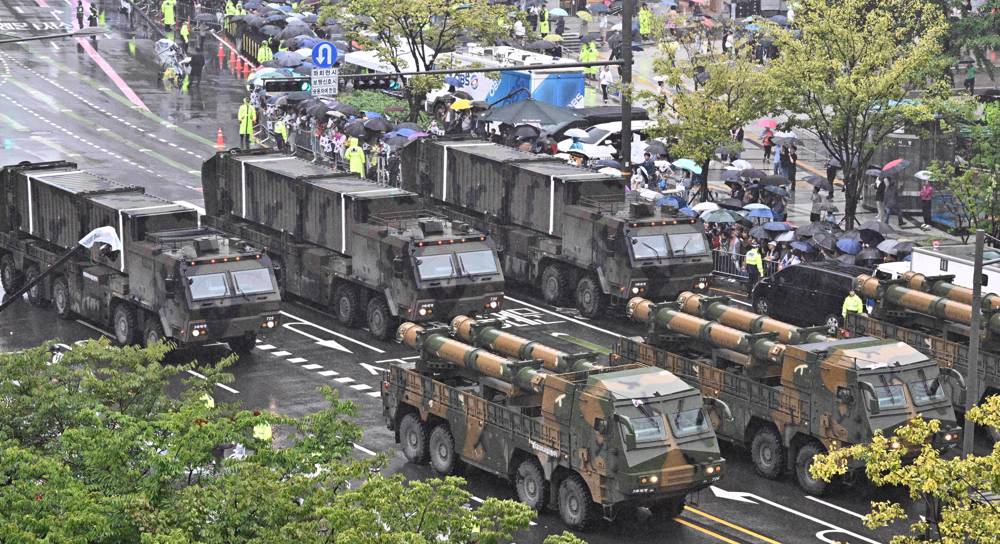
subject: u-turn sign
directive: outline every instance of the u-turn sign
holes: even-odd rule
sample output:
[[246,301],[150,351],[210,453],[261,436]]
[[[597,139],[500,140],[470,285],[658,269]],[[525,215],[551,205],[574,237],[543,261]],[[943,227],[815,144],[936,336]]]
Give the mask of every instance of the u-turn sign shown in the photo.
[[328,68],[334,65],[338,57],[338,52],[336,48],[331,42],[324,41],[317,44],[313,47],[311,56],[313,65],[318,68]]

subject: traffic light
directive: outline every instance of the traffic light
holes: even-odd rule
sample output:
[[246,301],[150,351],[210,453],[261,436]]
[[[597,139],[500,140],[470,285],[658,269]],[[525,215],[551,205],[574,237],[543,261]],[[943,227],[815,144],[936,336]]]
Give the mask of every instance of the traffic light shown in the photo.
[[350,78],[354,90],[397,90],[402,89],[397,76],[381,74],[373,74]]
[[298,77],[296,78],[277,78],[264,80],[264,88],[266,92],[271,93],[282,92],[311,91],[311,79],[308,77]]

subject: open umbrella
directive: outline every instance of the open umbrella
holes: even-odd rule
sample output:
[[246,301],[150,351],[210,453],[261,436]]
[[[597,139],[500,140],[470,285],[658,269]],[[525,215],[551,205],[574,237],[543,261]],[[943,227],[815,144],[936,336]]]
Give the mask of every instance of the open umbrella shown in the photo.
[[349,136],[361,138],[365,137],[366,135],[364,124],[364,121],[359,119],[348,123],[343,127],[343,133]]
[[772,221],[762,225],[763,229],[769,232],[785,232],[793,230],[795,228],[790,223],[784,222]]
[[765,191],[784,198],[788,198],[790,193],[782,187],[776,186],[766,186],[762,188]]
[[581,10],[576,12],[576,16],[582,20],[587,22],[591,22],[593,20],[593,16],[589,12],[584,10]]
[[790,243],[790,247],[795,250],[805,253],[810,253],[816,250],[813,245],[806,242],[798,241]]
[[865,170],[864,174],[870,176],[877,177],[882,175],[883,173],[881,169],[873,168]]
[[676,160],[672,163],[675,167],[689,171],[695,174],[702,174],[702,168],[696,163],[691,159],[683,158]]
[[275,54],[273,59],[277,64],[278,66],[291,68],[299,66],[303,63],[304,59],[297,53],[290,51],[281,51]]
[[610,10],[608,7],[602,3],[593,3],[595,4],[590,4],[587,8],[590,12],[595,14],[606,13]]
[[768,128],[775,129],[777,126],[777,122],[773,119],[762,119],[760,122],[761,126]]
[[910,165],[910,161],[901,158],[893,160],[887,163],[881,168],[882,172],[888,175],[894,175],[904,170]]
[[740,186],[744,184],[737,170],[724,170],[723,173],[722,178],[726,183],[726,185],[735,186]]
[[456,111],[461,111],[468,110],[472,108],[472,101],[467,99],[458,99],[451,104],[450,109]]
[[525,45],[524,49],[531,51],[543,51],[555,49],[559,47],[559,45],[553,42],[542,40],[536,40]]
[[527,140],[537,138],[540,134],[540,129],[531,125],[521,125],[515,127],[510,136],[515,140]]
[[548,34],[542,39],[549,42],[555,42],[557,43],[563,41],[563,37],[561,35],[557,34]]
[[283,30],[279,36],[282,39],[289,39],[301,35],[311,36],[316,36],[310,27],[310,25],[300,20],[291,20]]
[[769,233],[760,226],[758,225],[751,228],[748,234],[752,238],[760,240],[769,239],[770,237]]
[[745,210],[751,211],[759,209],[764,210],[770,210],[769,206],[759,203],[751,203],[741,207]]
[[372,118],[366,120],[363,122],[364,128],[373,132],[381,133],[390,132],[393,128],[393,124],[382,118]]
[[822,190],[830,190],[831,188],[828,180],[824,177],[814,174],[810,174],[803,179],[809,184]]
[[595,166],[602,167],[613,168],[617,170],[621,170],[622,166],[620,162],[614,160],[608,159],[603,159],[595,162]]
[[773,22],[779,25],[783,26],[788,25],[788,20],[787,16],[781,15],[775,15],[768,18]]
[[758,180],[768,175],[760,169],[751,169],[745,169],[740,171],[740,176],[747,179],[754,180]]
[[891,255],[896,255],[898,252],[898,246],[900,245],[900,241],[895,239],[888,239],[881,242],[877,245],[877,249],[882,252]]
[[775,241],[780,242],[793,242],[795,239],[795,235],[794,231],[785,231],[787,232],[782,232],[775,237]]
[[742,221],[743,217],[730,210],[723,210],[715,210],[703,212],[700,217],[705,223],[734,223]]
[[558,8],[553,8],[548,10],[549,16],[564,17],[568,16],[568,12],[564,9],[556,7]]
[[740,211],[746,214],[746,211],[742,209],[743,204],[740,200],[732,198],[727,198],[723,199],[716,200],[716,202],[720,208],[726,209],[730,209],[736,211]]
[[701,202],[691,207],[700,213],[708,211],[712,211],[719,210],[720,206],[713,202]]
[[590,135],[584,130],[580,128],[571,128],[564,133],[564,136],[571,138],[585,138]]
[[514,124],[534,124],[544,126],[562,124],[580,119],[579,114],[570,108],[565,108],[530,98],[498,108],[492,108],[480,117],[480,121]]
[[858,264],[870,265],[883,260],[883,256],[878,249],[870,247],[865,247],[859,251],[855,259]]
[[759,179],[758,183],[763,186],[779,186],[786,185],[790,182],[787,177],[779,175],[766,175]]
[[872,220],[866,222],[859,226],[857,230],[861,232],[868,231],[877,233],[885,237],[894,234],[895,232],[888,224]]
[[336,102],[331,105],[331,109],[342,113],[348,116],[355,117],[360,117],[362,114],[361,110],[349,104],[338,102]]
[[829,222],[813,222],[797,229],[797,234],[801,237],[815,236],[821,233],[825,233],[829,234],[834,232],[838,229],[835,225]]
[[842,238],[836,242],[836,248],[845,253],[849,255],[857,255],[861,250],[861,244],[854,240],[846,238]]
[[662,155],[667,155],[667,147],[665,143],[661,141],[657,140],[649,140],[647,144],[645,151],[651,154],[651,156]]
[[751,209],[747,217],[754,218],[773,220],[774,218],[772,211],[769,209],[765,208],[763,209]]
[[752,164],[748,161],[741,159],[736,159],[731,162],[732,167],[738,170],[748,170],[752,169]]
[[831,251],[834,250],[837,240],[835,236],[831,234],[823,232],[815,234],[811,239],[813,244],[814,244],[818,247],[826,249]]
[[914,174],[914,177],[919,180],[924,181],[931,180],[933,176],[932,172],[927,170],[921,170]]

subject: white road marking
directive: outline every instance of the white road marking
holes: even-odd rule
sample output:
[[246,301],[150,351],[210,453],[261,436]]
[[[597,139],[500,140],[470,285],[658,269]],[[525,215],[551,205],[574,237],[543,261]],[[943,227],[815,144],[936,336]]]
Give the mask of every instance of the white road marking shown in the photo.
[[287,351],[275,351],[270,354],[276,357],[286,357],[290,355],[291,355],[291,353]]
[[307,359],[303,358],[291,358],[286,361],[295,364],[299,364],[307,362]]
[[336,371],[329,370],[326,370],[318,372],[319,375],[326,377],[336,376],[340,374]]
[[77,319],[76,322],[82,325],[98,332],[101,334],[110,338],[114,338],[113,334],[93,325],[82,320]]
[[268,344],[261,344],[254,347],[263,351],[268,351],[276,349],[276,347],[272,345]]
[[377,391],[375,391],[366,393],[368,396],[372,397],[377,398],[381,397],[381,392]]
[[823,500],[812,496],[806,496],[806,499],[810,500],[846,514],[856,518],[864,520],[865,516]]
[[373,451],[358,444],[354,443],[353,446],[356,449],[370,456],[376,456],[377,454]]
[[386,372],[386,369],[376,366],[365,363],[358,363],[371,374],[376,376]]
[[353,389],[360,391],[364,391],[370,389],[372,389],[372,387],[366,384],[357,384],[349,386]]
[[[234,394],[239,394],[239,391],[233,388],[219,382],[215,382],[215,385],[220,388]],[[187,372],[195,377],[203,380],[207,380],[207,377],[195,371],[188,369]]]
[[505,295],[505,300],[531,308],[560,318],[611,336],[617,338],[623,337],[623,335],[614,332],[585,322],[578,319],[561,314],[552,311]]
[[322,331],[347,341],[361,346],[371,350],[377,353],[385,353],[384,351],[376,347],[339,333],[316,324],[312,323],[305,319],[289,313],[285,311],[281,311],[281,314],[285,316],[305,324],[312,326],[318,330]]
[[334,380],[338,382],[346,384],[347,383],[351,383],[355,381],[353,378],[347,377],[341,377]]
[[322,365],[314,364],[306,364],[308,365],[303,365],[301,368],[308,370],[315,370],[323,368],[323,366]]

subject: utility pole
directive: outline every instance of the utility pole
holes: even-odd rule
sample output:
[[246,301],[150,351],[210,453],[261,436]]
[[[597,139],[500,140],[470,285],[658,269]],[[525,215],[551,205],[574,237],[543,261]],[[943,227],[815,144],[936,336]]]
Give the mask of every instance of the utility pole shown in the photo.
[[630,91],[632,80],[632,66],[633,58],[632,45],[633,39],[632,24],[634,4],[635,0],[622,0],[622,13],[621,50],[622,59],[620,84],[621,88],[621,116],[622,128],[621,135],[620,162],[624,170],[631,170],[631,144],[632,140],[631,105]]
[[[966,412],[975,406],[979,400],[980,390],[979,353],[981,332],[982,308],[982,277],[984,254],[985,233],[983,229],[977,229],[975,235],[975,244],[973,282],[973,290],[971,308],[972,315],[970,323],[968,361],[968,375],[966,379],[967,388],[966,395]],[[962,454],[966,457],[973,453],[975,424],[970,418],[966,417],[963,433],[963,447]]]

